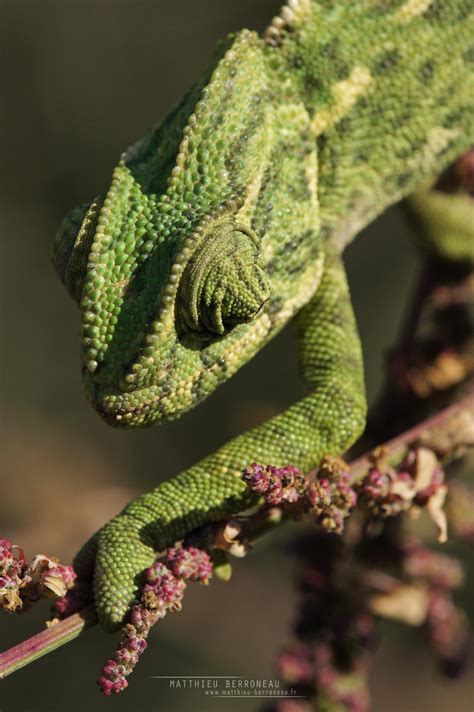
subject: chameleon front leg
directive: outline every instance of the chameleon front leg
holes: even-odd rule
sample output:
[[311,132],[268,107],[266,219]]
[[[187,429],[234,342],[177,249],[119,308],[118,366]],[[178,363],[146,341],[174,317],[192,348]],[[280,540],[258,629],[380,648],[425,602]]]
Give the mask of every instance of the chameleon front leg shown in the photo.
[[95,553],[94,585],[96,606],[100,620],[106,629],[112,630],[120,624],[136,596],[143,570],[151,565],[158,551],[172,544],[200,525],[242,510],[254,501],[241,478],[241,471],[253,461],[282,465],[291,463],[306,471],[315,465],[325,453],[341,454],[352,444],[363,428],[366,410],[361,350],[341,258],[330,256],[327,260],[323,279],[315,296],[296,318],[299,348],[308,395],[281,414],[229,442],[216,452],[173,479],[131,502],[122,512],[103,527],[89,547],[80,553],[76,561],[80,574],[87,575],[91,557]]

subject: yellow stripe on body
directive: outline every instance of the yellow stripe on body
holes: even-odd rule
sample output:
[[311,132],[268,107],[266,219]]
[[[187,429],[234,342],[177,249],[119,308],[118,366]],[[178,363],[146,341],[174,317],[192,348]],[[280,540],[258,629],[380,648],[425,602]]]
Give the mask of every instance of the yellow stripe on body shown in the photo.
[[394,22],[399,23],[407,23],[424,14],[434,0],[407,0],[398,10],[393,17]]
[[348,78],[336,83],[331,91],[334,98],[334,102],[331,106],[316,113],[311,125],[311,130],[316,137],[336,124],[347,114],[361,96],[367,93],[372,83],[372,78],[369,70],[363,66],[355,66]]

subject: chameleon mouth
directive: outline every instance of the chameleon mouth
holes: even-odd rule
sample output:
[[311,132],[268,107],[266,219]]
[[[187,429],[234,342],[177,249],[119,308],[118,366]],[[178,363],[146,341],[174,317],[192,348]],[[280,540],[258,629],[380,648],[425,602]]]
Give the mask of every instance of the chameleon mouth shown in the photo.
[[109,425],[113,427],[121,427],[127,424],[123,417],[126,412],[123,408],[117,407],[121,394],[119,390],[104,386],[103,384],[98,383],[96,379],[91,375],[85,367],[82,370],[83,381],[87,398],[97,414]]
[[141,426],[151,425],[156,421],[156,417],[152,418],[148,417],[151,406],[147,404],[140,405],[126,409],[123,404],[115,404],[109,396],[93,403],[95,410],[104,421],[109,425],[115,428],[131,428]]
[[[112,388],[97,384],[92,378],[88,378],[87,372],[84,379],[89,400],[100,417],[109,425],[115,428],[129,428],[150,425],[156,420],[160,409],[159,405],[161,398],[157,395],[153,398],[147,397],[145,389],[141,389],[128,394]],[[153,411],[153,417],[151,417],[151,411]]]
[[98,383],[91,374],[84,370],[84,382],[88,398],[98,415],[108,424],[115,428],[131,428],[149,426],[161,421],[168,421],[178,418],[184,410],[188,410],[194,404],[185,402],[189,390],[185,383],[178,390],[172,390],[164,384],[141,388],[128,392]]

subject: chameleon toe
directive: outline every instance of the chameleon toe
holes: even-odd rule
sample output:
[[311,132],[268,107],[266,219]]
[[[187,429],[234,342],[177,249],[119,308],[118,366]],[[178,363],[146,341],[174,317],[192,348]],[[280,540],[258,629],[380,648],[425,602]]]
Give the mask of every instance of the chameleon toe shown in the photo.
[[131,606],[135,601],[139,592],[141,573],[154,562],[156,554],[153,548],[141,539],[140,526],[137,522],[126,515],[119,515],[110,521],[100,533],[94,577],[94,593],[97,611],[101,625],[109,632],[116,630],[123,622]]

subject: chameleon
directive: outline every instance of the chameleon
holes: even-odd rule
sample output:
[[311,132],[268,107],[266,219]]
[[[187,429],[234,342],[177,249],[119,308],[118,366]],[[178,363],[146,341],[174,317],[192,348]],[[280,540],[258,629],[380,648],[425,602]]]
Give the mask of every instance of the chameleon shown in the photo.
[[80,310],[82,374],[87,397],[103,419],[111,426],[133,428],[175,419],[205,399],[293,319],[305,395],[284,412],[233,439],[195,465],[135,499],[91,537],[74,559],[80,579],[93,582],[95,606],[102,626],[109,632],[119,628],[137,597],[143,571],[154,562],[156,554],[200,526],[245,510],[255,501],[240,475],[253,460],[283,466],[289,462],[307,472],[327,453],[342,454],[363,431],[366,413],[363,358],[342,259],[343,248],[386,207],[407,197],[417,218],[425,247],[456,260],[474,260],[474,223],[472,201],[467,192],[440,190],[438,180],[452,162],[474,143],[474,9],[470,0],[289,0],[261,35],[244,28],[219,43],[206,73],[165,118],[121,155],[107,191],[67,214],[54,239],[52,263]]

